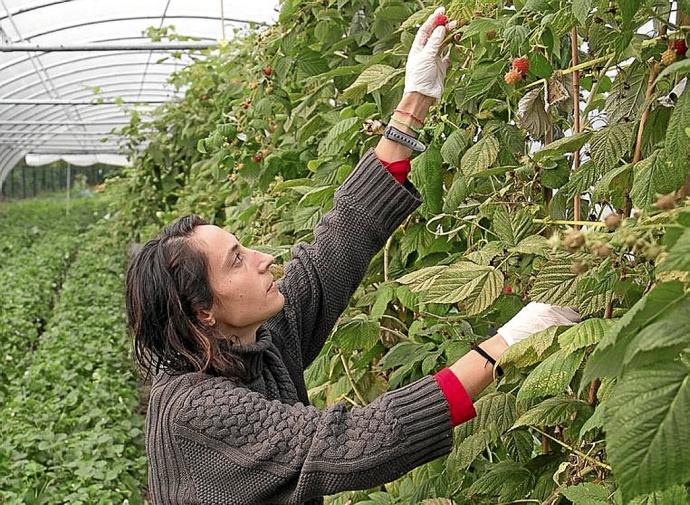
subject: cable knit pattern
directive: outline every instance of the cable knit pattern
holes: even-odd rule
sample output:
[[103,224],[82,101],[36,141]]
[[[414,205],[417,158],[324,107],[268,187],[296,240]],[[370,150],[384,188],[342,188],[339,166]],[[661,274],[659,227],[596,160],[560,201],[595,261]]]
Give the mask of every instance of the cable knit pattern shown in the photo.
[[367,489],[395,479],[422,464],[449,453],[453,441],[448,403],[435,378],[428,376],[399,389],[384,394],[369,405],[348,411],[342,403],[321,411],[309,405],[303,371],[319,353],[325,341],[366,272],[369,263],[398,225],[422,202],[412,183],[399,184],[369,150],[336,193],[333,207],[316,226],[313,244],[298,244],[278,286],[286,299],[285,308],[259,328],[256,343],[237,350],[250,371],[247,384],[202,374],[170,376],[162,372],[154,380],[149,403],[146,444],[149,461],[149,486],[154,504],[309,504],[322,504],[324,496],[346,490]]

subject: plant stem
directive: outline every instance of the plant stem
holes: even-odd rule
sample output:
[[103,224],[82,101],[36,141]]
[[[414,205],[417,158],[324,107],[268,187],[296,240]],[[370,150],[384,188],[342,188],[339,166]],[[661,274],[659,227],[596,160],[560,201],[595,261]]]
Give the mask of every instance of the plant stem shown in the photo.
[[532,223],[551,225],[559,225],[582,226],[601,227],[605,227],[607,224],[600,222],[583,221],[561,220],[552,220],[547,218],[545,219],[534,218]]
[[531,428],[545,436],[558,444],[574,453],[588,461],[592,464],[599,467],[607,470],[612,472],[612,468],[608,465],[597,460],[591,457],[579,450],[552,436],[537,428],[533,426],[528,426]]
[[[581,131],[580,118],[580,70],[574,72],[572,83],[573,109],[573,134],[577,135]],[[577,68],[579,61],[579,52],[577,26],[574,26],[571,31],[571,59],[573,66],[572,68]],[[573,197],[574,213],[573,215],[576,222],[580,220],[580,213],[581,209],[580,194],[578,193]],[[580,164],[580,150],[578,147],[573,153],[573,163],[572,172],[578,171]],[[576,229],[579,229],[579,225],[575,225]]]
[[343,354],[340,354],[341,361],[343,365],[346,374],[351,384],[353,390],[356,396],[361,403],[361,407],[362,406],[366,405],[366,402],[358,390],[346,360]]

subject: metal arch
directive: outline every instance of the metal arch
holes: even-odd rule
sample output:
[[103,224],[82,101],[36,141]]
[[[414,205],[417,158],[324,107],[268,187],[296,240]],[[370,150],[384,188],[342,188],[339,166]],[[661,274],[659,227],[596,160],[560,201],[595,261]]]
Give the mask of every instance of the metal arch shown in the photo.
[[[153,51],[149,51],[143,73],[140,83],[142,89],[144,84],[151,58],[153,54]],[[161,29],[165,20],[166,15],[171,2],[171,0],[167,0],[164,9],[159,26],[159,30]],[[138,94],[141,94],[141,89],[140,89]],[[222,0],[221,1],[222,6]]]
[[[97,75],[98,79],[110,77],[125,77],[140,76],[142,72],[124,72],[120,73],[116,73]],[[15,95],[38,85],[41,83],[34,82],[25,85],[12,91],[10,94],[0,96],[0,98],[9,98]],[[82,70],[85,72],[99,70],[107,67],[108,69],[120,66],[133,66],[130,64],[123,64],[119,65],[102,65]],[[80,78],[61,83],[56,88],[61,89],[67,86],[76,84],[83,80],[88,79],[88,77],[80,77]],[[63,77],[73,75],[80,72],[67,72],[62,74],[51,76],[56,81]],[[153,72],[149,74],[155,76],[160,76],[169,77],[171,74],[160,72]],[[167,80],[152,80],[148,82],[167,82]],[[100,86],[100,84],[95,85]]]
[[[13,119],[21,115],[25,115],[32,111],[35,107],[39,107],[42,105],[29,105],[29,107],[22,110],[18,110],[15,114],[11,115],[4,115],[5,119]],[[85,99],[90,97],[99,98],[92,94],[90,95],[86,95],[78,97]],[[98,104],[101,106],[113,105],[115,104]],[[9,104],[4,104],[9,107]],[[102,98],[108,98],[106,97],[99,97]]]
[[[98,54],[84,57],[84,56],[68,60],[61,60],[54,64],[47,66],[46,69],[50,69],[61,65],[99,58],[107,58],[117,56],[132,55],[132,51],[122,51],[118,52],[107,52],[104,54]],[[30,61],[31,57],[25,57],[25,58],[14,60],[4,65],[0,66],[0,71],[8,69],[18,64]]]
[[0,21],[9,17],[10,16],[14,16],[19,15],[39,9],[73,1],[74,0],[55,0],[48,3],[40,5],[37,5],[29,7],[21,8],[14,12],[10,12],[6,15],[0,16]]
[[[85,120],[95,118],[100,119],[106,117],[110,118],[123,117],[123,124],[127,124],[128,120],[128,116],[126,112],[119,108],[115,108],[103,110],[104,108],[102,107],[99,109],[84,110],[82,113]],[[32,117],[37,120],[49,120],[58,119],[54,116],[59,115],[60,111],[48,110],[38,115]],[[148,113],[139,111],[141,112],[138,113],[146,115]]]
[[[160,16],[131,16],[133,17],[112,18],[101,20],[94,20],[61,27],[37,33],[25,34],[25,38],[34,38],[43,36],[66,30],[99,24],[115,22],[154,19],[160,19]],[[223,19],[218,16],[186,15],[175,15],[166,17],[169,19],[196,19],[212,21],[218,21]],[[261,21],[246,20],[230,18],[225,18],[225,22],[247,24],[254,24],[260,26],[270,26],[269,24]]]

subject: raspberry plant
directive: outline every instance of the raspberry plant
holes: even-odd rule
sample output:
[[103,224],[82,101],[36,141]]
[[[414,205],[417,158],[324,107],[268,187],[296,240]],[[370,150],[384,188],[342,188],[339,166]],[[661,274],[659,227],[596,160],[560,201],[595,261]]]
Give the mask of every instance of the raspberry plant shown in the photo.
[[[318,406],[340,401],[362,406],[385,391],[441,368],[469,350],[469,344],[505,322],[530,300],[578,307],[585,321],[572,328],[551,328],[511,348],[502,359],[507,375],[476,402],[478,417],[455,430],[456,445],[451,455],[418,469],[377,491],[345,493],[329,502],[382,504],[413,503],[687,503],[690,457],[682,448],[690,438],[686,417],[690,407],[689,353],[690,211],[687,200],[690,144],[690,90],[673,99],[668,93],[690,72],[690,61],[674,49],[675,63],[662,58],[671,40],[687,39],[689,5],[659,2],[594,0],[491,3],[478,0],[453,0],[445,11],[460,27],[448,36],[453,60],[442,99],[434,107],[422,135],[429,149],[414,159],[411,178],[424,197],[424,205],[387,241],[323,351],[306,373],[312,401]],[[122,183],[129,196],[119,214],[124,230],[144,239],[181,213],[195,212],[232,230],[243,241],[286,259],[290,244],[310,237],[311,229],[331,206],[333,193],[366,149],[375,146],[382,126],[402,95],[405,59],[417,27],[435,8],[429,3],[341,1],[305,2],[284,1],[278,25],[225,44],[175,75],[173,83],[189,87],[182,104],[163,106],[149,125],[135,116],[126,131],[132,144],[151,141]],[[529,54],[529,64],[510,69],[512,61]]]

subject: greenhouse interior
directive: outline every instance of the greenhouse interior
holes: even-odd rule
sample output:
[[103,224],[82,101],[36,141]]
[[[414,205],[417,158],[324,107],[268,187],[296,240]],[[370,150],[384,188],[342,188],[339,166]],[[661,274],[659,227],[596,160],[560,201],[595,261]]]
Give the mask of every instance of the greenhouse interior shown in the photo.
[[690,195],[690,0],[139,0],[0,0],[0,504],[485,505],[690,505]]

